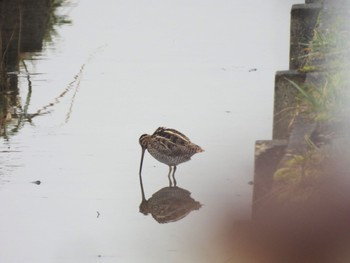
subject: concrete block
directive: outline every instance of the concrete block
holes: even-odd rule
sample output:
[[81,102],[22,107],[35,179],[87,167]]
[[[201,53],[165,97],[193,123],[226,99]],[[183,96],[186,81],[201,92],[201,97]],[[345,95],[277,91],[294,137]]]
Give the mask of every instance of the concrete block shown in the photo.
[[285,151],[288,144],[288,140],[262,140],[256,141],[255,148],[255,165],[254,178],[253,201],[253,217],[259,212],[259,208],[263,206],[265,198],[269,196],[273,181],[273,176],[275,171],[283,156]]
[[295,108],[297,105],[297,97],[298,91],[288,80],[292,81],[299,85],[304,83],[306,78],[306,74],[298,72],[294,70],[292,71],[280,71],[276,72],[275,79],[274,106],[273,129],[273,139],[288,139],[290,132],[291,124],[295,115]]
[[313,30],[316,24],[319,12],[322,8],[322,3],[310,3],[308,4],[301,4],[293,5],[291,13],[290,41],[290,58],[289,69],[297,69],[301,67],[305,62],[305,57],[307,54],[307,49],[308,45],[312,38],[313,34]]

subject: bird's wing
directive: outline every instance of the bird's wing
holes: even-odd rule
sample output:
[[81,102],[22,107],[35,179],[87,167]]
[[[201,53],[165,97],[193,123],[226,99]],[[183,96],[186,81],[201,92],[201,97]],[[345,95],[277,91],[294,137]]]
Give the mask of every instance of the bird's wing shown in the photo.
[[162,127],[160,127],[153,133],[152,137],[161,137],[165,138],[169,140],[177,145],[185,145],[189,143],[191,143],[189,138],[183,134],[178,131],[174,129],[170,129]]
[[154,144],[153,147],[155,148],[161,153],[165,155],[171,156],[175,156],[179,155],[185,151],[186,147],[185,145],[181,145],[177,144],[166,138],[160,136],[156,136],[152,142]]

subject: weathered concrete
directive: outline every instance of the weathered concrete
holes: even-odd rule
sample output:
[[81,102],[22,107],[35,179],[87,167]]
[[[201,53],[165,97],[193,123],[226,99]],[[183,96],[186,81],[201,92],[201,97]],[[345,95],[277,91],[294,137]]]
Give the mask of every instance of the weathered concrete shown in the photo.
[[293,128],[289,137],[288,144],[283,155],[283,158],[281,158],[276,170],[279,168],[283,168],[294,156],[298,155],[305,156],[309,149],[309,145],[306,139],[308,138],[310,139],[317,129],[317,123],[307,118],[303,118],[302,116],[297,116],[294,121]]
[[297,72],[296,70],[292,70],[288,71],[280,71],[276,72],[275,79],[274,106],[273,129],[273,139],[287,139],[289,136],[292,122],[295,117],[295,109],[297,105],[297,97],[298,91],[288,80],[292,81],[297,84],[300,85],[304,83],[306,78],[306,74]]
[[255,218],[259,212],[260,208],[263,204],[265,199],[269,194],[272,186],[273,180],[273,175],[285,152],[288,142],[287,140],[262,140],[256,141],[255,148],[255,163],[254,180],[253,203],[253,218]]
[[[336,0],[325,0],[325,8],[319,17],[320,21],[315,31],[318,33],[311,51],[314,56],[309,56],[306,66],[300,70],[309,71],[303,74],[296,71],[277,72],[275,91],[274,139],[285,138],[284,142],[279,140],[257,142],[255,161],[255,179],[253,199],[253,208],[254,230],[249,229],[249,238],[257,234],[254,245],[258,244],[259,251],[263,251],[262,255],[268,255],[264,261],[260,255],[258,261],[271,262],[282,262],[286,259],[292,262],[312,262],[327,263],[338,259],[343,262],[349,261],[349,220],[350,216],[349,171],[350,155],[349,86],[348,72],[349,68],[349,8],[348,1]],[[310,37],[309,33],[313,30],[306,21],[292,21],[295,27],[303,25],[307,28],[294,29],[294,34],[300,34],[298,41],[296,35],[291,52],[295,60],[291,60],[291,68],[298,69],[304,62],[301,55],[303,46],[296,44]],[[285,110],[296,105],[300,106],[298,112],[292,116]],[[291,80],[299,86],[296,86],[286,80]],[[322,40],[320,45],[316,42]]]
[[305,86],[305,85],[309,86],[320,87],[324,84],[325,72],[313,72],[307,73],[299,72],[295,70],[290,70],[288,71],[280,71],[276,72],[275,79],[274,104],[273,132],[273,139],[288,139],[290,135],[291,129],[293,128],[292,124],[294,119],[296,116],[296,108],[298,105],[298,99],[301,93],[295,88],[291,82],[296,84],[301,87]]
[[308,45],[313,36],[313,30],[316,24],[322,5],[319,1],[310,1],[306,4],[294,5],[291,12],[290,45],[290,70],[277,72],[275,78],[274,110],[273,131],[273,141],[256,141],[253,204],[253,218],[258,217],[259,211],[264,210],[264,204],[271,194],[274,173],[283,161],[283,158],[288,158],[289,153],[300,153],[306,150],[307,146],[304,137],[306,133],[309,137],[316,128],[315,123],[304,123],[304,119],[297,116],[295,110],[298,104],[298,89],[289,81],[301,86],[307,81],[314,80],[313,75],[300,72],[297,71],[304,63]]
[[322,8],[322,3],[311,3],[309,4],[301,4],[293,5],[291,13],[290,41],[290,58],[289,69],[297,69],[301,67],[305,62],[305,55],[307,55],[307,50],[308,44],[311,40],[313,35],[313,30],[316,24],[319,12]]

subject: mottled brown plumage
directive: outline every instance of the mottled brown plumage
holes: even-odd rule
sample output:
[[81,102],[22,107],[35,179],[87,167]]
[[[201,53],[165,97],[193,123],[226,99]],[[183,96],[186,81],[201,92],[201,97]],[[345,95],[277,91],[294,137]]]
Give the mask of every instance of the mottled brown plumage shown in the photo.
[[144,154],[146,148],[150,154],[156,159],[161,162],[169,166],[169,173],[168,175],[170,184],[171,186],[171,181],[170,176],[172,169],[173,171],[172,176],[174,180],[174,184],[176,185],[176,181],[174,175],[176,170],[176,166],[181,163],[185,162],[191,159],[194,154],[205,151],[201,147],[191,142],[188,137],[174,129],[170,129],[162,127],[159,127],[152,135],[144,134],[140,136],[139,142],[142,148],[142,153],[140,167],[140,175],[141,177],[142,166]]

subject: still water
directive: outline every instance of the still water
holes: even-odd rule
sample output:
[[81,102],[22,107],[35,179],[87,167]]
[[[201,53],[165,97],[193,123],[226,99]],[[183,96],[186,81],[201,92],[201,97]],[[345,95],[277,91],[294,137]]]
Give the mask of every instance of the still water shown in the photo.
[[[16,133],[0,139],[0,197],[1,203],[0,230],[0,262],[203,262],[225,262],[229,256],[221,252],[214,237],[221,221],[233,214],[249,215],[251,205],[254,149],[255,139],[271,139],[274,75],[276,70],[284,70],[288,68],[289,36],[289,17],[291,5],[300,1],[219,1],[103,1],[71,1],[69,5],[59,10],[73,22],[56,28],[57,34],[52,42],[45,44],[43,51],[28,55],[20,67],[19,84],[21,103],[25,106],[30,86],[32,91],[27,111],[31,114],[41,113],[29,122],[25,122]],[[141,134],[154,132],[159,126],[175,128],[186,134],[192,141],[204,148],[206,152],[195,155],[190,162],[179,165],[176,174],[178,189],[168,189],[167,167],[146,154],[143,169],[143,185],[148,207],[140,206],[142,199],[138,173],[141,150],[138,139]],[[161,200],[170,209],[182,209],[181,202],[186,201],[187,213],[159,220],[149,212],[162,206],[155,200]]]

